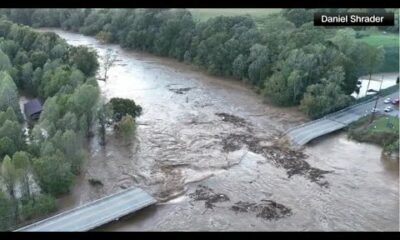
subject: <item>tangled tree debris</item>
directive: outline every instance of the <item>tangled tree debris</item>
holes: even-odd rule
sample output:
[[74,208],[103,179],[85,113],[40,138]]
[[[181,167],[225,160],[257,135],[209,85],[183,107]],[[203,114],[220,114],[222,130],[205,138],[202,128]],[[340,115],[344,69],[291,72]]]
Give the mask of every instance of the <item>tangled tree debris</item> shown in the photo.
[[206,186],[202,185],[198,185],[197,189],[192,193],[188,195],[195,201],[205,201],[205,207],[211,209],[215,208],[215,203],[222,202],[230,201],[229,197],[227,195],[220,193],[216,193],[210,188]]
[[292,215],[292,213],[291,209],[287,207],[272,200],[261,200],[261,203],[256,203],[246,202],[240,201],[234,204],[230,209],[235,212],[237,213],[241,212],[241,213],[245,212],[246,213],[255,213],[257,218],[258,217],[263,218],[263,219],[268,220],[275,220],[286,217]]
[[272,160],[273,164],[279,167],[283,167],[286,171],[289,178],[294,175],[302,175],[321,186],[322,187],[328,187],[329,183],[323,180],[324,178],[324,174],[332,172],[312,167],[305,160],[308,156],[301,151],[297,151],[286,148],[276,144],[270,146],[266,146],[262,144],[267,139],[263,139],[247,134],[229,134],[227,137],[222,139],[223,151],[229,152],[237,150],[241,148],[245,145],[248,147],[249,151],[263,155],[268,160]]
[[193,88],[189,88],[189,87],[187,88],[176,88],[178,89],[169,88],[169,90],[177,94],[184,94]]
[[217,113],[214,115],[216,115],[222,118],[222,121],[231,123],[235,125],[235,126],[242,127],[247,126],[248,124],[245,119],[230,114],[224,113]]

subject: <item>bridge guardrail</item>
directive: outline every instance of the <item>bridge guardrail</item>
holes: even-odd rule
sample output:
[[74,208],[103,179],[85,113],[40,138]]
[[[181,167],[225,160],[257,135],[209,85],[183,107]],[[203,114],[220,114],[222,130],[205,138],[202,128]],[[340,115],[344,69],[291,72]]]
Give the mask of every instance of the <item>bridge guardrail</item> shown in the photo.
[[[310,125],[321,120],[327,119],[332,116],[335,115],[336,115],[354,108],[361,105],[374,101],[377,98],[375,97],[370,97],[372,98],[364,99],[366,100],[355,104],[354,104],[342,109],[332,113],[330,113],[318,119],[313,120],[302,124],[289,129],[284,132],[284,135],[286,135],[290,132],[297,129]],[[391,92],[385,92],[383,96],[382,97],[389,95],[395,92],[395,91]]]
[[139,188],[135,187],[131,187],[119,192],[115,193],[111,195],[100,198],[90,202],[84,204],[75,208],[61,212],[47,218],[43,219],[31,224],[26,225],[15,230],[14,231],[14,232],[18,232],[23,231],[26,229],[34,227],[39,225],[47,221],[51,220],[56,219],[62,216],[78,211],[86,207],[94,205],[98,203],[124,194],[130,191],[137,189],[142,190]]

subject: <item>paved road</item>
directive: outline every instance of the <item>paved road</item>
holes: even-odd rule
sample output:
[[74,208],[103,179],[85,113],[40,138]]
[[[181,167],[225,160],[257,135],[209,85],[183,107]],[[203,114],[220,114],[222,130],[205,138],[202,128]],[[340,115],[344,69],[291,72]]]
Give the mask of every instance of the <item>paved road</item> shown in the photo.
[[[375,100],[371,100],[366,102],[337,112],[329,115],[325,117],[302,125],[291,129],[286,133],[292,143],[299,145],[303,145],[316,138],[348,126],[349,124],[370,113],[370,111],[375,105]],[[387,106],[392,104],[386,104],[383,102],[385,98],[389,97],[393,99],[399,97],[399,91],[398,91],[381,98],[380,96],[377,107],[381,113],[384,113],[383,109]],[[399,111],[395,107],[395,110],[386,114],[394,116],[399,116]]]
[[131,188],[110,196],[103,198],[97,200],[68,211],[62,213],[19,229],[15,231],[87,231],[95,228],[150,205],[156,203],[156,200],[148,194],[139,188]]

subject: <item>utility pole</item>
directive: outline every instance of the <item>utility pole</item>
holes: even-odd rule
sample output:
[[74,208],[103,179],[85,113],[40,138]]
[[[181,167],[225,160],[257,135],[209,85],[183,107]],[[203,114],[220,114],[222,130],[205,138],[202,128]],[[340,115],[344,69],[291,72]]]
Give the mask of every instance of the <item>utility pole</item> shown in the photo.
[[371,117],[370,122],[371,124],[374,119],[377,105],[379,98],[379,96],[381,89],[383,81],[383,76],[382,74],[381,84],[380,82],[380,87],[376,95],[377,95],[374,108],[373,109],[373,110]]

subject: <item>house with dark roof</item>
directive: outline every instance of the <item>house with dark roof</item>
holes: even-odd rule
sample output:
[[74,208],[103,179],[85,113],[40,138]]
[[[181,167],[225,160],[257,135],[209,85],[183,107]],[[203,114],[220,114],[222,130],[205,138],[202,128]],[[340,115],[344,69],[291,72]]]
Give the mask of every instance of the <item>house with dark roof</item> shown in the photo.
[[24,104],[24,112],[27,120],[30,122],[37,120],[38,120],[43,109],[42,110],[42,105],[40,101],[38,99],[34,99]]

